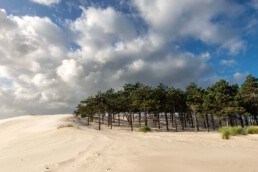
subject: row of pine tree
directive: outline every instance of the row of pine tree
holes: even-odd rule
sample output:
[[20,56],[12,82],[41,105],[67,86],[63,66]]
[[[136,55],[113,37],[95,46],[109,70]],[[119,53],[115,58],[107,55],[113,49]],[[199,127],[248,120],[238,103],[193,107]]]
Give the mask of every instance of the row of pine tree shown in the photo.
[[151,87],[138,82],[125,84],[122,90],[116,91],[112,88],[104,92],[100,91],[94,96],[89,97],[81,101],[74,112],[75,116],[87,119],[87,124],[97,123],[100,130],[102,125],[105,124],[112,128],[116,124],[115,126],[127,126],[132,130],[136,127],[147,126],[159,129],[164,129],[168,131],[172,129],[177,130],[194,129],[198,131],[202,129],[213,130],[226,125],[235,126],[239,126],[258,125],[258,78],[249,74],[240,88],[237,84],[232,85],[222,79],[206,89],[200,87],[194,83],[190,83],[185,90],[160,84],[156,87]]

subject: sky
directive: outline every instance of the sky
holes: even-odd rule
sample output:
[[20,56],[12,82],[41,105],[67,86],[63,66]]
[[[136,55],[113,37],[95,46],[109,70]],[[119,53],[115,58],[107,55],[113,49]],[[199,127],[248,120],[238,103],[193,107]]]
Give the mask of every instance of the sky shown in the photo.
[[110,88],[119,89],[126,83],[139,81],[152,86],[162,83],[182,89],[192,81],[205,88],[213,84],[221,79],[225,79],[232,84],[241,84],[248,74],[258,77],[258,0],[182,0],[178,1],[170,0],[23,0],[0,0],[0,115],[48,114],[61,113],[71,113],[80,100],[94,94],[99,90],[105,91]]

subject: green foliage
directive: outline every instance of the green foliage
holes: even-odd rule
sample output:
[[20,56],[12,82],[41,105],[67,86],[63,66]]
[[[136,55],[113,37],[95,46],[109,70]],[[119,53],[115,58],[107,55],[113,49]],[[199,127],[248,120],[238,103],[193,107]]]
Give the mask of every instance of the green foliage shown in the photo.
[[205,114],[201,113],[200,113],[198,114],[197,115],[198,118],[203,118],[204,120]]
[[253,134],[258,134],[258,126],[251,126],[243,128],[238,126],[239,127],[223,127],[219,129],[219,131],[221,134],[223,139],[229,139],[231,135],[232,136],[242,135]]
[[190,83],[187,87],[186,89],[186,93],[187,97],[186,98],[186,102],[189,107],[194,113],[201,110],[202,102],[203,104],[203,96],[204,91],[194,83]]
[[229,131],[228,127],[224,127],[220,129],[220,132],[222,136],[222,139],[229,139],[230,137],[230,129]]
[[146,126],[142,126],[139,130],[141,132],[145,133],[151,131],[150,127]]
[[229,127],[230,133],[232,136],[241,135],[245,135],[245,129],[239,126],[237,127]]
[[186,97],[183,91],[179,89],[172,88],[174,87],[168,89],[167,98],[167,103],[166,101],[167,105],[166,106],[167,110],[172,112],[175,111],[180,112],[184,112],[187,108],[188,110],[186,102]]
[[231,137],[229,136],[234,136],[243,134],[245,133],[243,128],[241,127],[223,127],[219,129],[220,134],[221,132],[222,138],[223,139],[228,139]]
[[[125,84],[121,90],[110,89],[105,92],[99,91],[96,95],[88,97],[81,101],[77,106],[74,112],[75,117],[87,117],[92,123],[94,118],[100,114],[105,118],[105,114],[116,114],[139,113],[144,112],[144,114],[171,113],[177,112],[180,116],[180,122],[182,123],[189,120],[192,114],[194,117],[190,124],[196,123],[199,129],[198,121],[201,119],[211,121],[214,129],[216,128],[214,120],[227,119],[231,126],[235,125],[234,121],[240,121],[242,126],[249,125],[250,116],[258,125],[258,120],[256,120],[258,116],[257,112],[258,108],[258,78],[249,75],[239,89],[238,85],[232,85],[222,79],[209,87],[204,89],[193,83],[189,84],[184,91],[173,87],[169,87],[163,84],[162,83],[155,87],[148,86],[139,82]],[[250,133],[256,133],[256,128],[245,128],[243,132],[242,128],[237,127],[235,128],[231,128],[224,134],[235,135]],[[224,125],[223,121],[220,121],[220,125]],[[166,117],[166,124],[169,123]],[[147,125],[147,120],[145,120],[145,125]],[[147,119],[147,115],[145,115],[145,119]],[[130,122],[128,119],[128,123],[130,126]],[[210,115],[211,119],[208,119]]]
[[258,94],[258,78],[255,77],[251,75],[248,75],[246,78],[246,79],[239,90],[238,95],[238,97],[237,97],[240,101],[242,105],[245,109],[247,113],[251,114],[255,114],[257,112]]
[[246,129],[246,134],[258,134],[258,126],[248,126],[250,127],[246,127],[246,128],[245,131]]

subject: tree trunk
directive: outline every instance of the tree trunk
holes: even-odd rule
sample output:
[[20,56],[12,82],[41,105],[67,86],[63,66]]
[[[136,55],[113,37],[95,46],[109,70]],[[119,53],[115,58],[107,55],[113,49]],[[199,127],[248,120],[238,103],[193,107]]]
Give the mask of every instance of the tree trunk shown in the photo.
[[160,115],[161,114],[157,113],[158,117],[157,115],[158,119],[158,127],[160,130]]
[[102,124],[105,124],[104,118],[105,116],[105,114],[102,114]]
[[206,128],[206,121],[207,120],[203,119],[203,127]]
[[175,124],[176,132],[178,131],[177,122],[176,116],[175,112],[173,113],[174,117]]
[[176,117],[176,113],[174,112],[171,114],[174,116],[172,116],[174,119],[175,124],[176,132],[178,131]]
[[101,129],[101,116],[100,118],[101,115],[99,111],[99,127],[98,127],[100,131]]
[[112,121],[110,122],[116,123],[115,118],[115,114],[111,114],[112,116]]
[[125,115],[128,123],[130,126],[130,113],[126,113]]
[[171,125],[173,128],[174,119],[172,111],[171,114]]
[[110,112],[108,112],[108,120],[107,118],[108,122],[107,121],[108,124],[108,128],[110,125]]
[[110,124],[112,130],[113,119],[111,118],[113,118],[113,114],[111,112],[110,117],[111,117],[110,121],[111,123]]
[[248,118],[247,117],[243,118],[245,119],[245,125],[248,126],[249,126]]
[[219,127],[222,127],[222,123],[220,117],[219,120]]
[[154,126],[157,127],[157,113],[154,113],[154,117],[153,122],[154,122]]
[[256,125],[258,125],[258,120],[257,115],[254,115],[255,121],[256,121]]
[[197,113],[193,112],[194,120],[194,124],[196,133],[198,130],[199,132],[199,126],[196,114]]
[[133,131],[133,124],[132,117],[132,113],[130,111],[130,121],[131,131]]
[[207,130],[209,133],[209,123],[208,114],[204,115],[206,116]]
[[182,130],[184,130],[184,119],[183,114],[179,113],[179,114],[181,125]]
[[213,114],[211,114],[211,118],[213,129],[214,131],[215,129],[215,125],[214,118]]
[[188,127],[187,126],[187,117],[185,113],[183,113],[184,121],[184,128]]
[[118,113],[118,126],[120,126],[120,113]]
[[235,126],[238,126],[238,120],[236,115],[234,115]]
[[191,127],[194,128],[194,122],[193,117],[194,116],[190,115]]
[[141,127],[141,112],[138,112],[139,122],[139,127]]
[[242,114],[239,114],[239,118],[240,122],[242,128],[244,128],[244,124]]
[[168,123],[168,119],[167,112],[165,112],[165,116],[166,126],[166,130],[169,131]]
[[148,126],[148,123],[147,114],[145,110],[144,114],[145,126]]
[[228,119],[231,127],[235,126],[234,125],[232,120],[232,116],[230,115],[228,115]]

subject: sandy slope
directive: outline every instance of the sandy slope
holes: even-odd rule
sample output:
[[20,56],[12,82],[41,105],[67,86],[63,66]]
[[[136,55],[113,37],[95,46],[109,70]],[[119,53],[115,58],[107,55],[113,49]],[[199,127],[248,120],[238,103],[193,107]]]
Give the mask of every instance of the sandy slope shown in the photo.
[[215,172],[219,171],[232,172],[258,172],[258,135],[254,135],[235,137],[230,140],[222,140],[217,133],[151,133],[146,134],[135,132],[113,130],[107,129],[100,131],[84,128],[78,129],[77,127],[56,129],[60,124],[67,123],[66,119],[72,117],[68,115],[53,115],[49,116],[28,116],[0,121],[0,171],[5,172],[95,172],[113,171],[120,172],[128,172],[132,171],[137,172],[155,172],[159,171],[166,172],[174,171],[179,172],[193,171],[200,172],[204,171]]

